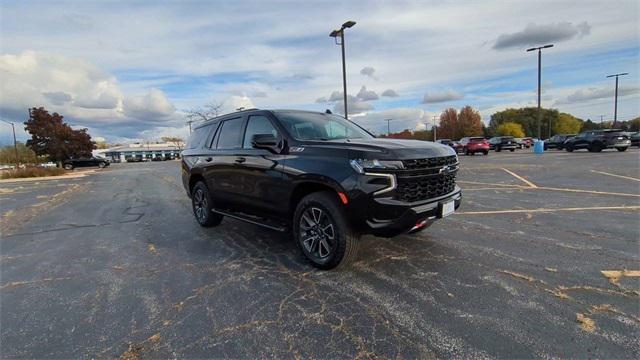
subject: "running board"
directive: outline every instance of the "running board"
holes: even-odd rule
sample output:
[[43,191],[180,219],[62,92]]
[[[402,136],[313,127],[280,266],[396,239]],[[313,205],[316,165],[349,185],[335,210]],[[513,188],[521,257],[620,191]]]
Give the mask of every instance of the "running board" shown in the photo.
[[270,229],[275,231],[282,232],[288,232],[288,228],[284,226],[270,225],[260,221],[251,219],[238,215],[224,211],[215,209],[212,209],[212,211],[221,215],[230,217],[231,218],[249,223]]

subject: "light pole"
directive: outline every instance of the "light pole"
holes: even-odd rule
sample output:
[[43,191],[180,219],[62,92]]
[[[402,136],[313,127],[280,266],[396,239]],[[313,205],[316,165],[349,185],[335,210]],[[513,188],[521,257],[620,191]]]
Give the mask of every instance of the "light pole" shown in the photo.
[[14,146],[16,161],[16,170],[18,169],[19,165],[19,156],[17,146],[17,144],[15,132],[15,126],[13,122],[11,122],[4,120],[0,119],[0,121],[2,121],[11,125],[13,134]]
[[[348,21],[343,24],[339,30],[334,30],[330,33],[330,37],[333,37],[336,44],[341,45],[342,55],[342,61],[343,83],[343,91],[344,111],[344,115],[346,119],[348,119],[347,104],[347,94],[346,75],[345,52],[344,29],[353,27],[357,23],[353,21]],[[340,42],[338,42],[338,37],[340,37]]]
[[618,77],[621,76],[628,75],[628,73],[617,73],[619,74],[615,74],[606,76],[608,78],[615,77],[616,80],[615,85],[615,96],[614,111],[614,115],[613,128],[615,128],[617,120],[617,108],[618,88]]
[[190,120],[185,123],[188,124],[189,128],[190,135],[192,131],[192,127],[191,125],[194,121],[192,120]]
[[385,119],[385,120],[387,123],[387,127],[388,129],[387,134],[390,135],[390,121],[394,120],[392,119]]
[[[541,140],[541,50],[546,48],[550,48],[555,45],[552,44],[532,48],[525,50],[528,52],[538,50],[538,94],[537,92],[538,111],[537,134],[538,140]],[[549,126],[549,136],[551,130]]]
[[433,123],[432,129],[433,133],[433,141],[435,142],[437,140],[436,133],[437,130],[436,123],[437,116],[435,115],[432,117]]

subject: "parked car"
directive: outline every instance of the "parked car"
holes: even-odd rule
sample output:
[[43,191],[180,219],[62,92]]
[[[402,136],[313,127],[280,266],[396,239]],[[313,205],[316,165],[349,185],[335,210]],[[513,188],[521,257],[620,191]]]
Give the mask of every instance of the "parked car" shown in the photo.
[[498,137],[493,137],[489,139],[490,149],[494,150],[497,152],[504,150],[508,150],[513,152],[518,146],[513,136],[496,136]]
[[438,143],[452,147],[456,152],[457,153],[461,152],[462,147],[460,143],[456,141],[454,141],[450,139],[439,139],[435,141]]
[[633,133],[630,137],[631,145],[632,146],[640,147],[640,132],[635,132],[637,133]]
[[218,226],[226,216],[281,232],[292,232],[296,244],[311,264],[322,269],[330,269],[354,261],[360,235],[369,234],[386,237],[423,230],[435,221],[451,214],[461,205],[461,189],[454,183],[459,164],[457,156],[451,147],[425,141],[376,138],[358,125],[337,115],[306,111],[252,109],[229,114],[203,122],[195,128],[182,154],[182,182],[191,201],[195,219],[203,227]]
[[156,156],[152,158],[151,161],[161,161],[163,160],[162,156]]
[[523,140],[526,146],[526,148],[529,148],[533,146],[534,145],[534,141],[533,138],[529,137],[524,137]]
[[567,140],[576,136],[575,134],[557,134],[548,139],[544,141],[544,149],[546,150],[551,149],[555,149],[562,150],[564,146],[564,142]]
[[598,152],[608,148],[614,148],[619,151],[625,151],[632,145],[628,135],[623,130],[617,129],[607,129],[605,130],[594,130],[581,133],[576,136],[565,141],[563,145],[566,151],[571,152],[580,149],[586,149],[591,152]]
[[108,159],[99,157],[87,157],[83,158],[69,159],[63,161],[63,168],[67,170],[71,170],[77,167],[84,167],[97,166],[103,168],[109,166],[110,162]]
[[465,137],[460,140],[461,152],[467,155],[473,155],[478,152],[487,155],[490,147],[489,142],[485,138],[481,137]]
[[517,148],[522,149],[526,148],[527,146],[526,142],[525,142],[524,138],[514,138],[515,143],[516,141]]

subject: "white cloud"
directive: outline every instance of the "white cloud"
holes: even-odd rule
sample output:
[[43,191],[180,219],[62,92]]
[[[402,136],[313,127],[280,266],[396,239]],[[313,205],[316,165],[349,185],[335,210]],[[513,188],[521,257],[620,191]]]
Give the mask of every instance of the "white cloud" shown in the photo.
[[[569,95],[564,99],[558,102],[558,104],[566,104],[586,102],[606,98],[612,99],[614,95],[614,89],[611,87],[603,87],[597,88],[591,87],[593,88],[579,89]],[[636,86],[619,86],[618,91],[618,96],[621,97],[640,93],[640,87]]]
[[455,91],[450,90],[448,91],[440,92],[436,92],[426,93],[423,98],[422,103],[427,104],[442,103],[446,102],[459,100],[463,98],[463,95]]
[[376,92],[371,90],[367,90],[365,86],[362,86],[360,90],[357,95],[357,98],[362,101],[370,101],[379,99],[379,97]]
[[366,66],[368,67],[365,67],[360,70],[360,74],[371,78],[375,80],[378,80],[377,76],[375,75],[376,69],[370,66]]
[[125,115],[139,119],[160,120],[168,118],[175,113],[175,109],[172,103],[168,100],[163,92],[158,89],[151,89],[148,93],[142,96],[136,96],[125,98],[123,105],[123,111]]
[[[350,115],[363,113],[369,110],[373,110],[373,105],[367,102],[365,102],[351,95],[347,95],[347,110]],[[334,106],[333,113],[344,114],[344,101],[342,100],[336,102]]]
[[400,95],[394,90],[392,89],[388,89],[383,92],[382,92],[381,96],[386,97],[397,97]]
[[571,22],[563,22],[540,25],[533,23],[526,26],[524,30],[514,33],[500,34],[492,48],[496,49],[501,49],[540,45],[544,45],[549,43],[565,41],[575,37],[582,37],[590,34],[591,26],[585,21],[574,26]]

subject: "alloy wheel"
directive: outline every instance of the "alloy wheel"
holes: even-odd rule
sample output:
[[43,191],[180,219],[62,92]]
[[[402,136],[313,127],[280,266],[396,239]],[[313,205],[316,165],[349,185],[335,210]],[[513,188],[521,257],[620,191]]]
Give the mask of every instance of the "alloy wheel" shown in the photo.
[[335,227],[330,217],[321,209],[317,207],[308,207],[302,214],[300,218],[299,230],[300,234],[299,238],[304,248],[308,254],[319,260],[323,260],[329,257],[335,249],[336,239]]
[[196,191],[193,196],[194,208],[195,215],[199,222],[205,222],[206,220],[208,205],[207,198],[203,190],[199,188]]

